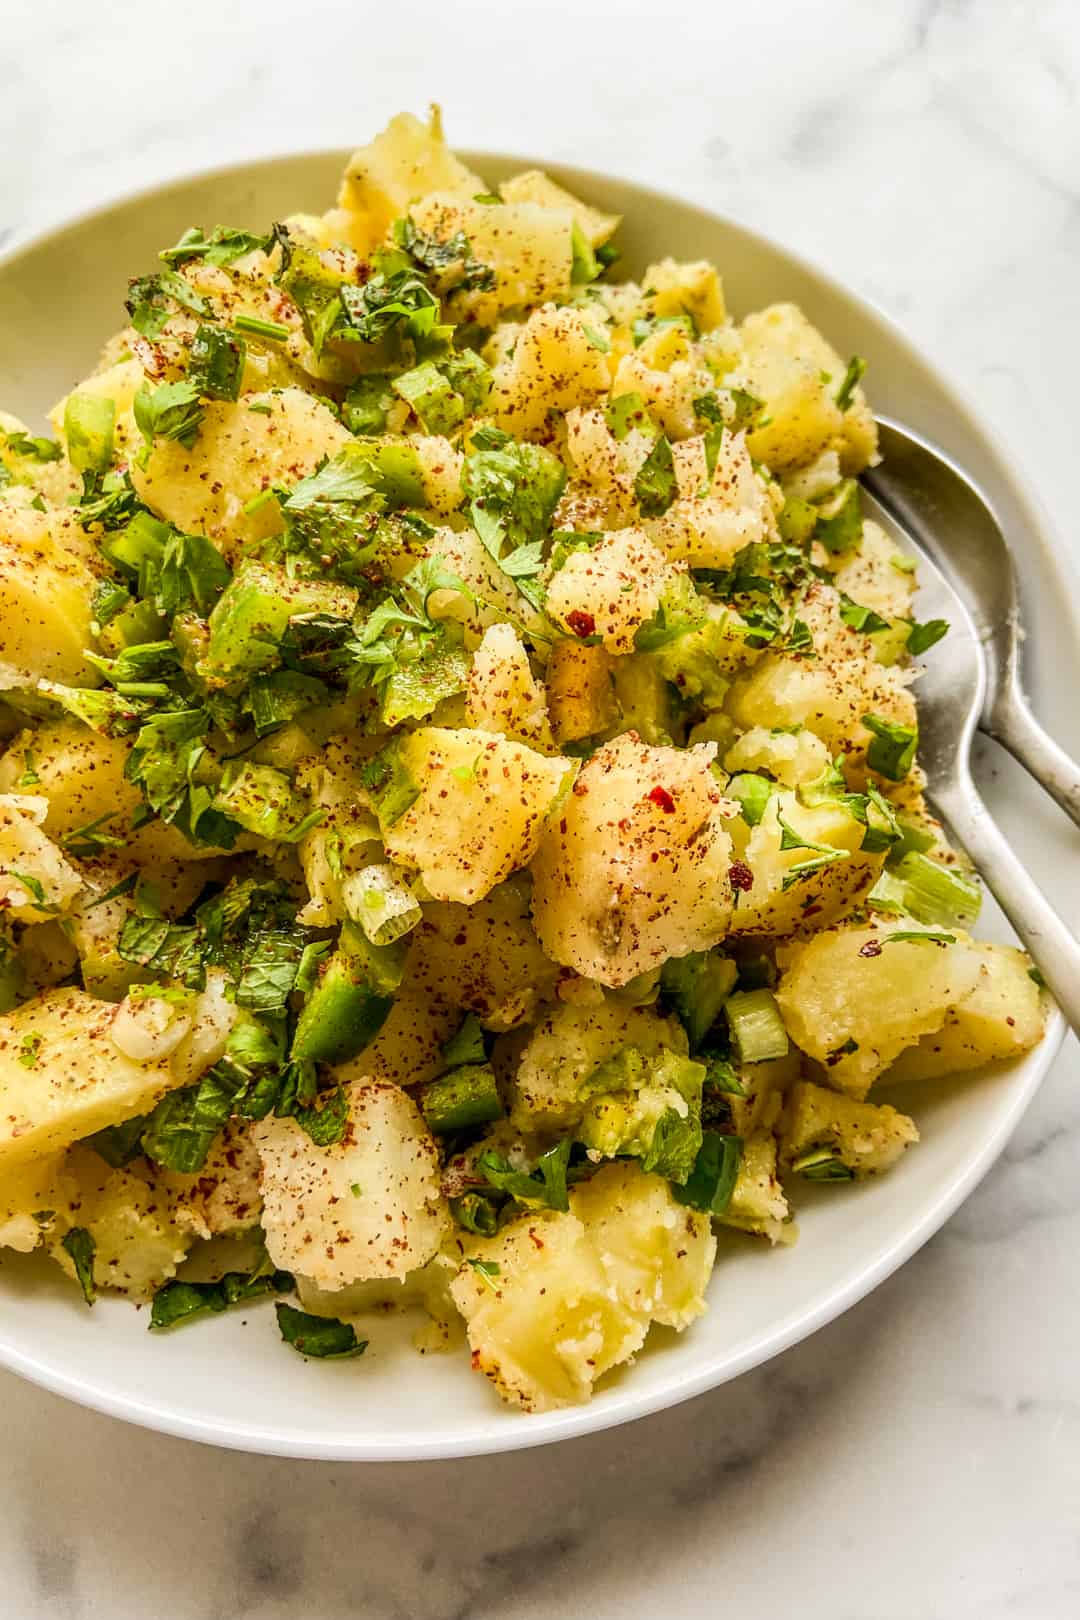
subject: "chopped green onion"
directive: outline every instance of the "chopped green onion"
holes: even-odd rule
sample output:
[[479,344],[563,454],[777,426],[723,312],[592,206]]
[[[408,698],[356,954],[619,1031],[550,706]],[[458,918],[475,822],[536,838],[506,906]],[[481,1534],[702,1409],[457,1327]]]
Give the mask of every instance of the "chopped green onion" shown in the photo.
[[431,1131],[438,1136],[486,1124],[502,1116],[503,1110],[493,1070],[487,1063],[462,1064],[423,1086],[418,1095],[421,1111]]
[[94,394],[76,392],[69,395],[65,404],[63,432],[69,460],[76,470],[83,473],[105,472],[112,459],[116,408],[114,400]]
[[742,1064],[766,1061],[785,1056],[789,1049],[789,1040],[775,996],[771,990],[764,989],[737,991],[726,1000],[724,1008],[736,1057]]
[[661,971],[661,988],[672,1003],[687,1035],[691,1052],[696,1051],[715,1022],[726,1000],[734,988],[738,971],[734,962],[715,951],[691,952],[685,957],[668,959]]
[[732,776],[724,790],[726,795],[736,799],[740,806],[740,815],[752,827],[759,824],[776,789],[776,784],[760,774],[747,772]]
[[244,314],[234,316],[233,326],[236,331],[244,332],[273,341],[285,341],[290,335],[289,327],[279,323]]
[[407,934],[420,923],[422,915],[420,904],[391,863],[374,863],[350,875],[345,879],[342,889],[342,898],[346,911],[361,928],[373,945],[387,945]]
[[981,892],[976,880],[958,869],[947,867],[920,852],[911,851],[880,875],[868,897],[869,903],[879,909],[892,909],[898,907],[924,924],[948,928],[957,927],[968,931],[978,918],[981,905]]

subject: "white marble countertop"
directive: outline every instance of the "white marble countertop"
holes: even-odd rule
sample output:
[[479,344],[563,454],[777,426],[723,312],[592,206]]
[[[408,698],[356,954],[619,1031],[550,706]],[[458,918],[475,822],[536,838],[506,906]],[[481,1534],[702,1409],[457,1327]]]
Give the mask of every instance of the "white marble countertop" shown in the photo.
[[[1080,1063],[1070,1042],[1005,1157],[970,1202],[913,1262],[846,1317],[760,1371],[671,1413],[555,1449],[473,1462],[372,1467],[299,1464],[220,1452],[126,1428],[0,1375],[0,1615],[16,1620],[277,1617],[467,1620],[755,1613],[812,1620],[1066,1620],[1080,1612],[1080,1183]],[[0,240],[166,175],[265,152],[361,141],[397,108],[442,99],[451,140],[467,146],[533,150],[665,184],[781,236],[881,303],[970,388],[1063,521],[1075,510],[1076,377],[1080,376],[1080,10],[1073,0],[783,0],[760,6],[580,2],[557,24],[554,9],[493,1],[348,8],[329,0],[154,4],[154,0],[14,0],[5,10],[0,67]]]

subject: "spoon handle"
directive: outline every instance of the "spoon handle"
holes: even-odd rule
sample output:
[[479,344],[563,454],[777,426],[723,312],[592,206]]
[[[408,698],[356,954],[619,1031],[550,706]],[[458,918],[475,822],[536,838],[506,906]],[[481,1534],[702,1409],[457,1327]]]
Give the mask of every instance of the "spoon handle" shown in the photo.
[[982,728],[1009,751],[1014,757],[1059,805],[1076,825],[1080,828],[1080,768],[1048,734],[1035,717],[1019,690],[1015,687],[1002,693]]
[[937,807],[974,863],[1037,966],[1073,1030],[1080,1031],[1080,944],[1034,883],[992,817],[966,772],[934,796]]

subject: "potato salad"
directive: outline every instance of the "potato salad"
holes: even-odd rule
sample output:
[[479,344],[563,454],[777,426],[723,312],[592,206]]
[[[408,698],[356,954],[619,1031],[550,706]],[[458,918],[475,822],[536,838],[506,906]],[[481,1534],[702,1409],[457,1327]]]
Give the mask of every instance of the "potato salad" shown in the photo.
[[271,220],[195,220],[116,291],[118,332],[52,415],[52,435],[0,413],[0,1250],[45,1252],[71,1277],[73,1311],[115,1292],[140,1305],[151,1333],[216,1332],[211,1316],[238,1310],[306,1359],[358,1357],[375,1310],[414,1308],[419,1348],[455,1350],[524,1412],[586,1401],[607,1372],[641,1352],[654,1322],[683,1331],[705,1310],[720,1228],[761,1249],[794,1243],[800,1191],[815,1181],[859,1219],[851,1183],[895,1169],[919,1130],[888,1098],[898,1081],[933,1083],[1033,1047],[1045,1022],[1038,976],[1017,949],[973,941],[980,887],[924,806],[918,756],[917,665],[949,627],[916,617],[914,564],[862,510],[858,474],[878,456],[860,357],[838,353],[795,304],[730,312],[713,263],[621,260],[618,220],[534,169],[495,184],[450,153],[437,114],[401,115],[350,160],[330,211]]

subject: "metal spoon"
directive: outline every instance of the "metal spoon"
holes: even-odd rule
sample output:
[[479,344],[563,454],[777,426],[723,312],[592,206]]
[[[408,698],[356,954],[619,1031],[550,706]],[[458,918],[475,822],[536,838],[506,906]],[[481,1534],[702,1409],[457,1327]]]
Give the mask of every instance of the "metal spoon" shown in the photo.
[[[1012,559],[990,507],[962,472],[915,435],[891,422],[880,421],[883,464],[863,474],[866,513],[894,533],[919,560],[920,614],[949,620],[950,632],[928,655],[917,689],[920,729],[919,757],[927,777],[927,796],[974,863],[1038,967],[1072,1027],[1080,1031],[1080,944],[1042,895],[990,815],[971,778],[969,761],[973,733],[979,728],[1000,739],[1080,825],[1080,770],[1034,721],[1020,688],[1018,603]],[[935,562],[931,549],[958,574],[966,588],[963,597]]]

